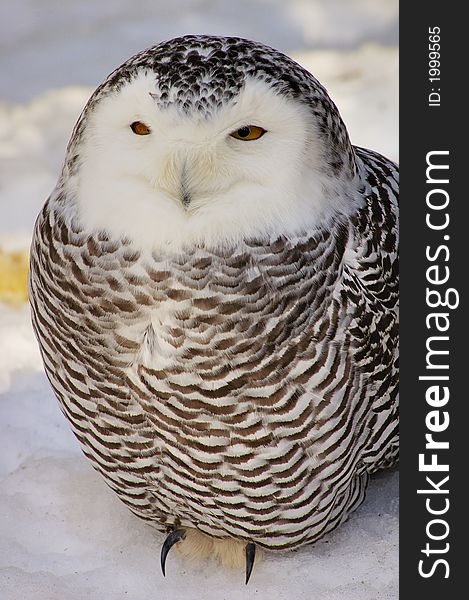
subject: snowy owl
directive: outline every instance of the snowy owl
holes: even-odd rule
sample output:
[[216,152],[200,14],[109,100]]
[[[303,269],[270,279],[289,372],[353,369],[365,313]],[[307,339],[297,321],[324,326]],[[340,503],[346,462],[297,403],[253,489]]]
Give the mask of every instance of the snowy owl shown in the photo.
[[163,574],[168,551],[175,544],[182,553],[217,556],[224,564],[242,562],[249,580],[257,550],[286,551],[317,540],[336,527],[362,502],[370,473],[396,463],[398,443],[397,355],[397,166],[378,153],[351,145],[346,128],[325,89],[309,72],[276,50],[245,39],[187,35],[140,52],[112,73],[91,97],[73,131],[60,179],[37,219],[31,250],[30,291],[33,322],[50,382],[84,452],[122,501],[137,515],[167,534],[160,553]]

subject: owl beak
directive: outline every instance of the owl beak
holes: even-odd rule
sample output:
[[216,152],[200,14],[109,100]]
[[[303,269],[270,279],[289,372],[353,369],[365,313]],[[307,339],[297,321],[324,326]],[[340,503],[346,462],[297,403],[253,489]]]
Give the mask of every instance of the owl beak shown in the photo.
[[187,190],[183,189],[181,191],[181,202],[183,206],[185,209],[189,208],[189,207],[191,200],[191,196]]
[[176,155],[175,166],[175,172],[177,176],[176,182],[177,196],[184,210],[191,213],[195,213],[203,202],[206,197],[211,195],[208,187],[212,181],[214,173],[212,153],[205,149],[197,147],[187,151]]
[[181,202],[183,206],[186,210],[189,208],[191,200],[191,195],[189,190],[188,177],[188,171],[187,160],[184,160],[182,164],[180,183],[180,196]]
[[157,185],[187,213],[196,213],[203,199],[211,192],[206,188],[213,178],[213,158],[210,153],[199,148],[184,151],[178,150],[168,156],[165,167],[156,181]]

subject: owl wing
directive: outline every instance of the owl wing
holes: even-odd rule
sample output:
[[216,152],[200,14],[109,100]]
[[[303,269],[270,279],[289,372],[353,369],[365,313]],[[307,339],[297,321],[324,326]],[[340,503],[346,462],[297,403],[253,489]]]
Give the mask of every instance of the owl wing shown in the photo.
[[398,166],[376,152],[356,147],[357,156],[362,160],[367,184],[365,203],[351,221],[351,243],[346,252],[341,293],[353,307],[354,317],[350,326],[353,342],[354,361],[366,376],[373,394],[369,440],[363,460],[370,472],[392,464],[396,461],[398,440],[398,216]]

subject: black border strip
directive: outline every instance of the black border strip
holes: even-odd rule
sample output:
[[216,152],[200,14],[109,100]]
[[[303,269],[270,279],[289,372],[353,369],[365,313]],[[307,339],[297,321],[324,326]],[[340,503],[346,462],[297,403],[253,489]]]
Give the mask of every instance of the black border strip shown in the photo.
[[469,515],[465,465],[469,452],[464,442],[469,439],[468,393],[469,357],[467,297],[468,259],[465,204],[469,204],[468,194],[461,188],[468,169],[466,141],[468,127],[466,114],[468,73],[466,40],[469,36],[469,30],[463,17],[464,3],[428,1],[424,3],[401,2],[400,30],[401,84],[400,90],[401,166],[401,519],[400,546],[400,598],[433,600],[466,597],[464,560],[467,553],[466,543]]

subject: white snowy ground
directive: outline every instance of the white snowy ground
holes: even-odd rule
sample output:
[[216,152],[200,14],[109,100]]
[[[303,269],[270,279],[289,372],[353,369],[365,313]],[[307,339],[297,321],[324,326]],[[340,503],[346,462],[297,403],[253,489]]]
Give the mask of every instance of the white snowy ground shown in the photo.
[[[396,600],[398,596],[397,574],[398,520],[398,473],[382,473],[372,481],[366,501],[345,525],[318,544],[284,556],[270,556],[255,568],[249,587],[244,586],[242,573],[223,571],[210,563],[194,565],[183,562],[175,552],[169,556],[165,580],[158,569],[161,537],[122,506],[81,454],[43,374],[26,307],[14,308],[0,304],[0,600],[161,600],[236,600],[244,598],[278,600]],[[108,71],[126,57],[121,47],[135,51],[157,40],[192,31],[236,34],[256,38],[289,52],[320,79],[334,98],[349,129],[353,143],[373,148],[397,160],[397,48],[382,44],[396,41],[393,26],[398,6],[394,0],[339,2],[256,0],[238,2],[248,15],[233,10],[229,1],[187,0],[168,3],[153,2],[158,8],[151,13],[149,2],[63,2],[22,0],[16,0],[8,23],[0,17],[0,54],[4,62],[0,79],[0,94],[9,101],[0,103],[0,247],[27,248],[35,216],[54,184],[72,126],[93,88],[61,86],[71,81],[97,84],[106,72],[90,77],[106,65]],[[50,62],[51,70],[44,69],[45,77],[37,77],[42,63]],[[141,31],[143,42],[133,48]],[[80,37],[86,37],[86,48],[80,46]],[[111,56],[115,62],[104,65]]]

